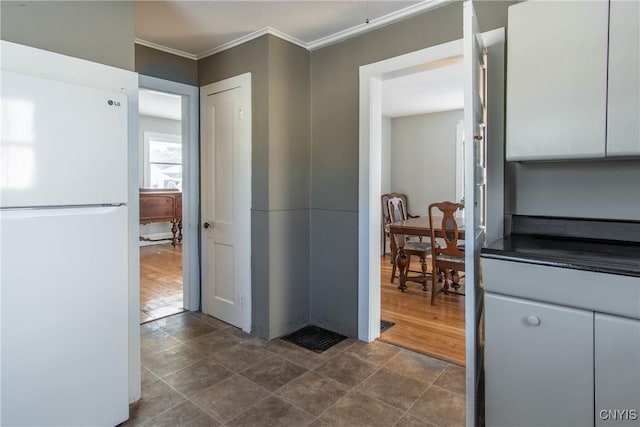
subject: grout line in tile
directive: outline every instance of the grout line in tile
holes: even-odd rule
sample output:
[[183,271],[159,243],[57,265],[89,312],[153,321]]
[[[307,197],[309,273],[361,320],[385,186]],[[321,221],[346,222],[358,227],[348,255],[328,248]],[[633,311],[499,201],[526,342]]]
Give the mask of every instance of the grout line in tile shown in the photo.
[[202,356],[201,358],[195,361],[191,362],[191,363],[173,371],[171,371],[163,375],[160,375],[152,370],[148,366],[142,365],[143,366],[144,366],[161,379],[168,376],[176,373],[180,371],[181,370],[188,368],[200,362],[205,359],[206,359],[206,355],[203,355],[200,353]]
[[262,399],[259,400],[255,402],[250,406],[243,411],[237,414],[229,420],[222,424],[226,425],[230,422],[246,413],[250,410],[258,405],[273,395],[274,394],[270,392],[270,394],[269,394]]

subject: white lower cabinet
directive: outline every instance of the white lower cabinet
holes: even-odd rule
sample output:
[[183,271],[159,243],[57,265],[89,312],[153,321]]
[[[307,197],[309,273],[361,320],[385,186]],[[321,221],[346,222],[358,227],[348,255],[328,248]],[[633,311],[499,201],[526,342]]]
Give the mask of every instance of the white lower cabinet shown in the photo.
[[594,420],[594,315],[591,311],[576,309],[487,293],[485,297],[485,344],[486,426],[503,426],[507,427],[526,426],[591,426]]
[[640,320],[626,318],[596,313],[594,325],[595,329],[595,420],[596,426],[640,426]]

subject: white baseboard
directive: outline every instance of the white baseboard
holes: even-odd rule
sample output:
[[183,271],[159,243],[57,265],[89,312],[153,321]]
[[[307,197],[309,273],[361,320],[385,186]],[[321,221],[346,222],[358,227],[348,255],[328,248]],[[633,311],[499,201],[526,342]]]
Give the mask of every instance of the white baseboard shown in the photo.
[[[163,239],[167,238],[170,239],[174,236],[171,232],[167,232],[163,233],[155,233],[142,235],[142,237],[153,239]],[[168,244],[172,242],[170,240],[156,241],[144,241],[140,240],[140,247],[156,245]]]

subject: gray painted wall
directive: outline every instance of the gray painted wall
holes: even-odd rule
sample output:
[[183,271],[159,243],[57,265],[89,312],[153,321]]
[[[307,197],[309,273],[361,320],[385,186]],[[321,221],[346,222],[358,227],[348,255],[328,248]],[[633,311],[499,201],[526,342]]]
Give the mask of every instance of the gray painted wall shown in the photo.
[[135,46],[135,71],[143,75],[150,76],[186,84],[191,85],[198,85],[198,61],[178,56],[137,44]]
[[273,338],[294,330],[308,322],[309,302],[309,208],[310,129],[309,54],[306,50],[268,34],[244,44],[198,61],[199,82],[201,86],[247,72],[252,72],[252,279],[253,332],[261,337]]
[[603,218],[640,220],[640,160],[612,160],[608,161],[563,162],[555,163],[515,163],[515,211],[519,214],[559,216],[589,218]]
[[391,191],[407,194],[409,198],[409,206],[411,214],[423,216],[427,214],[427,207],[430,203],[447,200],[456,202],[456,132],[457,124],[463,117],[463,110],[452,111],[396,118],[392,120],[391,169]]
[[[357,336],[358,207],[359,71],[360,66],[417,50],[462,38],[462,2],[456,2],[428,12],[316,51],[311,52],[311,106],[312,115],[311,160],[311,207],[310,322],[352,336]],[[507,25],[507,9],[511,2],[486,1],[475,3],[482,32]]]
[[310,139],[310,96],[309,81],[310,77],[309,52],[304,49],[276,37],[268,36],[269,110],[269,279],[269,338],[280,336],[297,329],[308,323],[309,303],[309,221]]
[[0,6],[0,37],[4,40],[84,59],[128,70],[134,70],[134,1],[1,1]]

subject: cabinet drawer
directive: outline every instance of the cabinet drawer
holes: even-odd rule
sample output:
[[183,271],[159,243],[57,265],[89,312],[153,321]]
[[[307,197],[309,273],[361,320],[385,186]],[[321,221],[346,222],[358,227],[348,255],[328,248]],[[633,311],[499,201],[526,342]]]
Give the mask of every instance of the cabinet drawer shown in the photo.
[[640,279],[636,277],[602,273],[557,267],[538,265],[520,262],[483,258],[481,262],[483,271],[485,289],[489,292],[586,309],[606,313],[640,319]]
[[171,197],[159,197],[156,196],[152,197],[141,197],[140,202],[140,215],[141,221],[162,218],[173,218],[175,214],[175,210],[174,199]]
[[488,426],[587,426],[593,424],[594,405],[593,384],[593,312],[533,302],[507,297],[485,294],[485,322],[486,420]]

